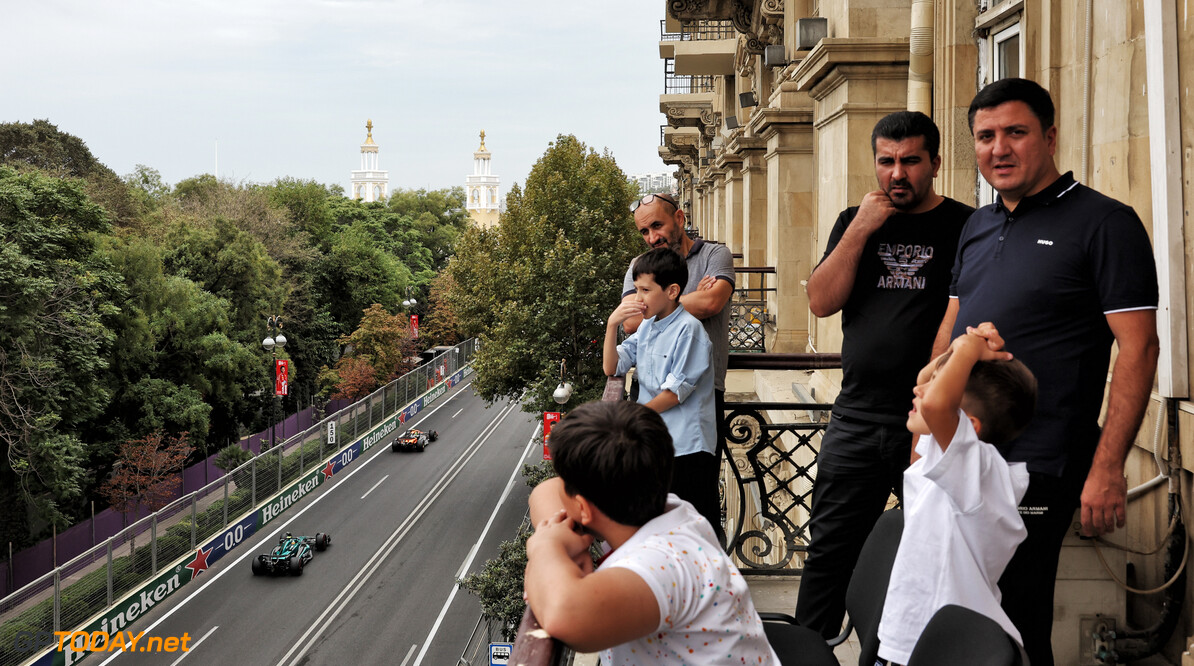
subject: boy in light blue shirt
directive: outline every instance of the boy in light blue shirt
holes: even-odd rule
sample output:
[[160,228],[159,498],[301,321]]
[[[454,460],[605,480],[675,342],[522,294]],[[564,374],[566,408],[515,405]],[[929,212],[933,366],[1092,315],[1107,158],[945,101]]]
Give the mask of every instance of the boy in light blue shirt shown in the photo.
[[[687,264],[677,253],[668,248],[656,248],[642,255],[634,262],[632,271],[637,297],[622,301],[609,317],[603,351],[603,368],[608,376],[623,375],[634,365],[639,384],[638,401],[661,415],[673,439],[676,458],[669,491],[690,502],[721,535],[720,504],[717,491],[719,467],[716,448],[715,411],[711,363],[712,345],[700,321],[686,311],[678,300],[688,280]],[[644,320],[636,332],[617,345],[617,328],[632,316],[641,316]]]

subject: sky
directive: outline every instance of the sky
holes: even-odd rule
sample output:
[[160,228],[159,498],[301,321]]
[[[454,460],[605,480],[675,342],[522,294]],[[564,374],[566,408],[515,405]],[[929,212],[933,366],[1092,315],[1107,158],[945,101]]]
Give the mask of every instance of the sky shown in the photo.
[[47,120],[84,141],[99,160],[123,176],[141,163],[159,171],[167,184],[207,172],[234,182],[266,183],[285,176],[348,187],[351,169],[359,169],[366,119],[372,119],[382,169],[388,170],[391,189],[445,188],[464,184],[482,131],[504,196],[513,182],[524,183],[528,171],[558,134],[573,134],[600,153],[607,148],[627,174],[669,171],[657,155],[664,70],[657,48],[665,0],[604,0],[593,2],[519,0],[0,0],[5,20],[0,36],[0,122]]

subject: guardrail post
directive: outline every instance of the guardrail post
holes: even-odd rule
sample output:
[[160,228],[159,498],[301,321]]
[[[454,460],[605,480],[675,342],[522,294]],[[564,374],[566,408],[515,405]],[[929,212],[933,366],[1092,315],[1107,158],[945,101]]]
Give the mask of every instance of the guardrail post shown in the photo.
[[229,501],[228,494],[228,479],[230,475],[225,473],[223,487],[223,527],[228,526],[228,505]]
[[56,568],[54,574],[53,621],[54,632],[61,631],[61,622],[60,575],[60,570]]
[[191,504],[191,542],[190,546],[191,550],[196,550],[197,532],[196,500],[197,492],[191,494],[192,499]]
[[301,475],[304,470],[305,472],[305,447],[306,441],[305,436],[305,432],[300,442],[300,470],[299,474]]
[[113,605],[113,575],[112,552],[112,538],[109,538],[106,543],[107,567],[107,592],[106,605],[109,607]]
[[277,484],[276,491],[280,492],[282,488],[282,464],[284,453],[284,447],[280,447],[277,456],[278,463],[277,472]]
[[367,426],[367,431],[372,429],[373,425],[372,413],[373,411],[373,394],[370,394],[367,398],[367,413],[368,417]]
[[151,514],[151,573],[156,575],[158,571],[157,562],[157,513],[156,511]]
[[251,459],[251,506],[255,508],[257,504],[256,469],[256,457]]

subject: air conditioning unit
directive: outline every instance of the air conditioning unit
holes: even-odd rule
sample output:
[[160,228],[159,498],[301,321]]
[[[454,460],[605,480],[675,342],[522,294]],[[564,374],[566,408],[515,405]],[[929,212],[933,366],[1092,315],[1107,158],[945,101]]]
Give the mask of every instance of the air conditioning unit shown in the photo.
[[809,17],[797,19],[796,34],[796,50],[805,50],[813,48],[817,43],[828,36],[828,32],[827,19],[823,17]]
[[785,51],[785,47],[781,44],[777,45],[767,45],[764,50],[764,65],[768,67],[778,67],[788,64]]

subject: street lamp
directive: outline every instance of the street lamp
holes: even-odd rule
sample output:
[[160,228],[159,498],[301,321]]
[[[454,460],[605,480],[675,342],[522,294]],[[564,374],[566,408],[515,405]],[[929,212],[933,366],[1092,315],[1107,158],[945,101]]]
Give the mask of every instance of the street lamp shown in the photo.
[[572,392],[572,385],[564,381],[564,377],[566,365],[566,359],[562,359],[560,365],[560,382],[557,388],[552,395],[554,401],[559,404],[565,404],[570,399]]
[[[282,332],[283,323],[280,315],[267,316],[267,336],[262,340],[262,345],[265,350],[271,352],[273,358],[274,378],[275,388],[277,383],[277,351],[285,347],[288,341]],[[271,416],[271,451],[275,444],[275,432],[277,416],[277,408]],[[276,405],[280,407],[281,398],[275,393],[276,401],[271,401],[271,407]]]

